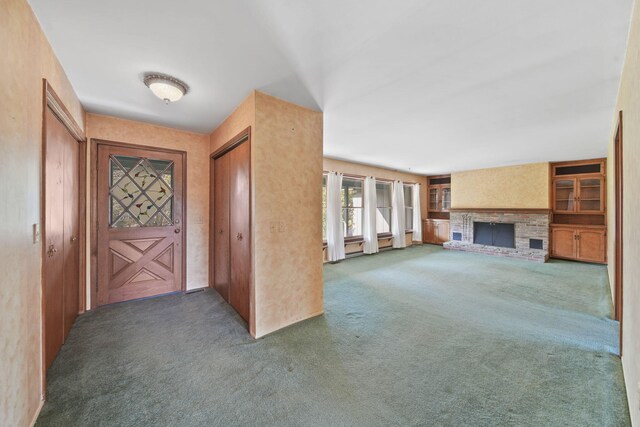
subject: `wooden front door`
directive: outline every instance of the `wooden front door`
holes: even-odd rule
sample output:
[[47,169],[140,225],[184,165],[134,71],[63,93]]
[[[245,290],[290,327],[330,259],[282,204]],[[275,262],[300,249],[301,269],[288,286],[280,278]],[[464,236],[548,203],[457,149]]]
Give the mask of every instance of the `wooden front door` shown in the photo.
[[118,145],[98,144],[97,167],[98,272],[98,304],[101,305],[164,294],[181,290],[183,286],[184,216],[183,207],[184,187],[183,153],[159,151],[147,149],[122,147]]
[[45,117],[44,190],[45,212],[45,231],[43,271],[43,317],[44,339],[44,368],[48,370],[66,339],[79,311],[80,277],[79,261],[80,257],[78,233],[79,229],[78,213],[79,197],[79,144],[50,109],[46,108]]

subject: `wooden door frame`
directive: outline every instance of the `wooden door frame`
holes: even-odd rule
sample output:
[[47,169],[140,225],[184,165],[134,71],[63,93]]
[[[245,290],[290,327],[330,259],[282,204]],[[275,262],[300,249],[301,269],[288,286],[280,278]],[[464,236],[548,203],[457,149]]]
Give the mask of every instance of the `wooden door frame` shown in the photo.
[[624,221],[623,208],[623,112],[619,111],[618,118],[618,122],[614,139],[614,168],[615,172],[614,181],[614,198],[615,210],[614,259],[614,319],[619,321],[619,353],[622,357],[623,309],[623,221]]
[[97,168],[98,160],[98,149],[100,145],[123,148],[134,149],[139,149],[147,151],[175,154],[181,155],[183,172],[182,183],[183,188],[182,197],[182,211],[183,215],[182,224],[182,256],[181,291],[186,293],[187,265],[186,261],[187,245],[186,239],[188,223],[187,216],[187,155],[186,151],[161,148],[136,144],[107,140],[96,138],[91,138],[90,164],[95,166],[91,168],[91,177],[90,222],[91,226],[90,231],[90,278],[91,288],[90,292],[91,300],[91,309],[98,308],[98,295],[97,291],[98,275],[98,244],[97,240],[98,228],[98,214],[97,210],[98,200],[98,172]]
[[64,126],[75,140],[79,143],[78,162],[79,175],[78,180],[78,215],[79,285],[79,302],[78,313],[83,313],[86,309],[86,221],[86,160],[87,148],[85,132],[76,121],[48,81],[43,78],[42,107],[42,130],[41,165],[40,224],[41,264],[41,282],[40,286],[41,298],[41,324],[42,328],[41,341],[41,396],[43,400],[46,392],[45,330],[44,324],[45,314],[44,289],[46,272],[44,266],[44,262],[46,255],[47,232],[46,227],[46,200],[47,178],[46,160],[47,152],[47,109],[51,110],[54,115]]
[[[240,132],[223,145],[210,154],[210,203],[209,207],[210,211],[209,220],[209,287],[215,290],[214,251],[214,235],[215,231],[214,226],[214,195],[215,187],[214,160],[229,152],[242,143],[249,144],[250,157],[252,152],[252,144],[251,125]],[[254,334],[255,330],[254,272],[252,267],[250,273],[249,300],[249,327],[250,333]],[[249,217],[249,221],[251,233],[250,240],[250,249],[251,259],[253,256],[253,243],[252,198],[252,163],[251,158],[249,160],[249,198],[250,202]]]

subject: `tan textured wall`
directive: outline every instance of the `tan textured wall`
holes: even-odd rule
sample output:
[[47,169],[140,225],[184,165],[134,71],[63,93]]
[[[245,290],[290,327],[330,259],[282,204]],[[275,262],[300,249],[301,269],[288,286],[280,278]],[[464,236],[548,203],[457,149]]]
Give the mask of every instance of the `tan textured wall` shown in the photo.
[[549,208],[549,163],[546,162],[459,172],[452,174],[452,208]]
[[[296,322],[323,313],[323,301],[321,209],[322,204],[321,185],[323,141],[323,117],[321,113],[297,106],[256,91],[255,97],[256,117],[253,171],[255,204],[254,229],[256,329],[255,335],[259,337]],[[270,225],[272,221],[282,221],[285,225],[285,233],[271,232]]]
[[324,157],[323,162],[323,171],[333,171],[342,173],[366,176],[372,176],[379,178],[394,180],[400,180],[404,182],[413,182],[421,184],[421,213],[423,220],[427,216],[427,180],[425,176],[407,173],[384,168],[366,165],[355,162],[333,159]]
[[640,109],[640,1],[635,0],[633,14],[617,103],[612,122],[612,131],[610,143],[608,171],[608,238],[610,283],[614,285],[614,244],[615,228],[614,179],[615,173],[613,161],[613,140],[618,120],[618,111],[623,110],[623,180],[624,184],[623,205],[623,216],[624,220],[623,239],[624,256],[623,261],[624,288],[623,297],[623,355],[622,360],[632,422],[633,426],[640,426],[640,268],[638,261],[640,257],[640,183]]
[[187,289],[194,289],[208,286],[208,259],[209,195],[209,140],[208,136],[174,129],[102,115],[87,114],[87,137],[119,142],[185,151],[187,152],[187,215],[186,219],[187,239],[186,251]]
[[33,422],[41,403],[41,244],[33,244],[32,225],[40,222],[42,119],[42,78],[46,78],[80,125],[84,127],[84,112],[71,86],[39,26],[27,2],[23,0],[0,0],[0,39],[2,47],[0,58],[0,145],[2,149],[0,160],[0,210],[2,242],[0,246],[0,391],[0,426],[25,426]]
[[255,92],[252,92],[210,135],[210,153],[214,152],[241,132],[248,127],[255,128]]
[[[252,315],[249,326],[251,334],[257,338],[296,322],[323,313],[321,212],[322,134],[322,114],[289,103],[259,92],[253,92],[210,136],[210,152],[215,151],[248,126],[252,128],[251,176],[252,198]],[[286,231],[271,233],[271,222],[284,222]]]

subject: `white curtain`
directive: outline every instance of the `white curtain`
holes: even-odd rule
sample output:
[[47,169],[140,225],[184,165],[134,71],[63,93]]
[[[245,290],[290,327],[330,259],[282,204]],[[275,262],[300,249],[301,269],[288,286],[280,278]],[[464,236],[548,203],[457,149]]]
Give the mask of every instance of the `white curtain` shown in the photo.
[[421,215],[420,192],[421,188],[420,184],[417,183],[413,185],[412,197],[413,207],[413,241],[422,242],[422,224]]
[[404,186],[402,181],[394,181],[393,185],[392,200],[392,224],[393,248],[402,248],[406,247],[405,232],[405,213],[404,190]]
[[365,254],[373,254],[379,252],[376,225],[377,200],[376,187],[376,181],[374,177],[366,177],[364,181],[364,220],[363,229],[364,247],[363,249]]
[[342,214],[341,191],[343,174],[334,172],[329,172],[327,179],[327,211],[326,215],[327,227],[327,247],[328,261],[337,261],[345,258],[344,237],[342,222]]

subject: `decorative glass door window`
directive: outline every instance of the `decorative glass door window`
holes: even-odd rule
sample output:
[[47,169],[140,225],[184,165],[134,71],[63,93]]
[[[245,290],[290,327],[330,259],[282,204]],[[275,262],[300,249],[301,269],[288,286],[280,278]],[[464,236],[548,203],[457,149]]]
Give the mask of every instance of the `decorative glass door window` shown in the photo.
[[591,211],[598,212],[602,210],[601,191],[601,178],[588,178],[579,180],[579,203],[580,211]]
[[441,191],[441,210],[444,211],[449,211],[451,206],[451,189],[448,187],[443,187]]
[[173,224],[173,161],[117,155],[111,155],[110,159],[109,204],[110,208],[109,225],[113,228],[169,226]]
[[436,188],[430,188],[429,191],[429,210],[435,211],[439,210],[438,207],[438,201],[439,203],[438,196],[438,189]]
[[554,181],[555,189],[555,211],[566,211],[568,212],[575,211],[575,204],[574,204],[576,196],[575,191],[575,179],[558,179]]

